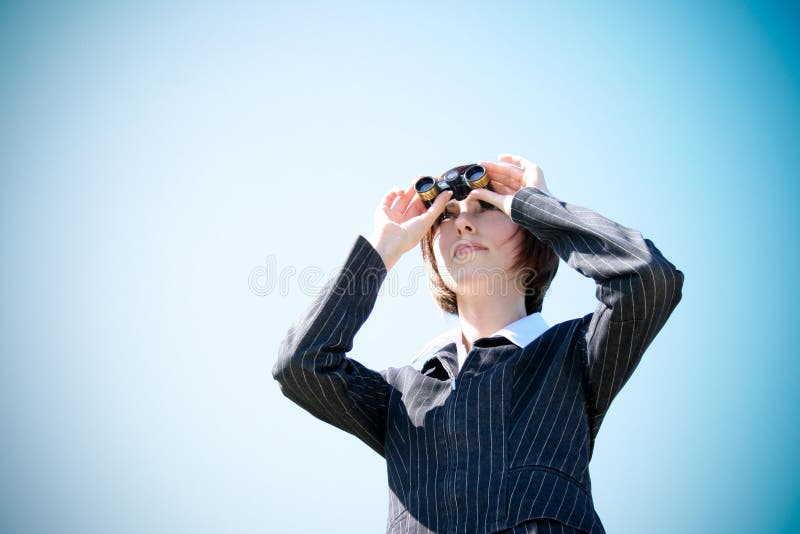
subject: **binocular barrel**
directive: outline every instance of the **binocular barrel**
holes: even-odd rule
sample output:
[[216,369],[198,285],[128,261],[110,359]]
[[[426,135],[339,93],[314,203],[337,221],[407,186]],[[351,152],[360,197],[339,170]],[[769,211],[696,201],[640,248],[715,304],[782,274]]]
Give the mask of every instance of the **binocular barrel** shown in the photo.
[[453,193],[452,200],[464,200],[472,189],[488,187],[490,181],[486,170],[483,166],[475,164],[467,164],[446,171],[439,179],[429,176],[422,177],[416,182],[415,187],[417,193],[425,206],[429,207],[440,193],[450,189]]

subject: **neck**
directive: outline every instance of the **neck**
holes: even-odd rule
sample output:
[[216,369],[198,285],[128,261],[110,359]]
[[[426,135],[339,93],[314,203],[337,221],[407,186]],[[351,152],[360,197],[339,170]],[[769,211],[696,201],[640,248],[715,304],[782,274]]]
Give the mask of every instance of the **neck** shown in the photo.
[[463,341],[467,351],[471,350],[472,344],[476,339],[489,336],[498,330],[526,316],[524,296],[512,291],[507,296],[495,295],[458,295],[458,312]]

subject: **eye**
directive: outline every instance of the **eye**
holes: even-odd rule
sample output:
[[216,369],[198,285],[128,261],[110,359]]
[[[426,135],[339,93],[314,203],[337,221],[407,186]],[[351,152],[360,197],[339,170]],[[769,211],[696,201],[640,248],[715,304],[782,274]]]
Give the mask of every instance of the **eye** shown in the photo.
[[440,221],[451,219],[454,215],[453,211],[451,210],[456,208],[451,208],[451,206],[447,206],[444,210],[440,216]]
[[480,200],[479,202],[481,207],[485,210],[498,210],[498,208],[494,205],[486,201]]

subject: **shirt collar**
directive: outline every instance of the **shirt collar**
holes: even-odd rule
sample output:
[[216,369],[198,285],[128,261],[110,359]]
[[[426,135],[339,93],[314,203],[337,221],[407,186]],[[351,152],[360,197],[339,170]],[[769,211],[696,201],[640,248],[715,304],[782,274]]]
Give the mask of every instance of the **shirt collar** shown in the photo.
[[[535,312],[504,327],[487,337],[505,337],[520,348],[524,348],[546,331],[549,327],[539,312]],[[457,327],[446,331],[437,336],[418,352],[412,360],[412,364],[425,363],[440,350],[451,343],[455,343],[459,359],[462,363],[466,357],[466,349],[461,341],[461,329]]]

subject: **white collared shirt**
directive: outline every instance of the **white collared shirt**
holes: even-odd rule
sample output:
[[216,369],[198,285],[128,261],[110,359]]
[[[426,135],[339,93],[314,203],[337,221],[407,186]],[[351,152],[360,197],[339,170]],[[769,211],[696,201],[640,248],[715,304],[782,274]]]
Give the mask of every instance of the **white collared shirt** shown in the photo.
[[[520,348],[524,348],[546,331],[549,327],[539,312],[535,312],[508,325],[486,337],[505,337]],[[467,358],[467,351],[463,342],[461,329],[457,327],[446,331],[436,337],[423,348],[412,360],[413,364],[423,364],[429,359],[434,356],[436,352],[448,344],[455,343],[457,351],[459,366],[459,370]]]

